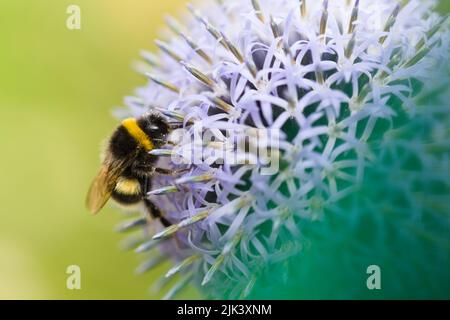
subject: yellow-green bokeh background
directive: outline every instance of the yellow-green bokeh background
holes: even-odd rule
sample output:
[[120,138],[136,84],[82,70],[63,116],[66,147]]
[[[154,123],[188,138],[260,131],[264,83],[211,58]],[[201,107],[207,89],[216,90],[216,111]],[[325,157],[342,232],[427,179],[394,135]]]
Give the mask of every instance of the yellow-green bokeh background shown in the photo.
[[[141,259],[133,253],[118,251],[118,242],[124,237],[112,231],[120,217],[116,211],[108,208],[99,216],[91,217],[84,208],[84,197],[91,178],[97,172],[99,144],[117,124],[110,114],[111,107],[121,104],[123,97],[145,81],[131,70],[131,62],[137,58],[140,48],[153,48],[153,40],[163,22],[165,13],[176,13],[185,6],[183,0],[0,0],[0,258],[0,299],[118,299],[160,298],[161,294],[148,293],[149,284],[163,270],[158,270],[141,277],[134,276],[133,270]],[[72,291],[66,289],[66,267],[72,264],[80,265],[82,273],[82,290]],[[66,28],[66,9],[69,4],[78,4],[82,11],[82,30],[71,31]],[[188,298],[197,297],[192,290],[182,296]],[[443,11],[449,12],[450,4],[442,4]]]
[[[139,277],[132,274],[140,259],[135,253],[119,251],[118,244],[123,237],[112,230],[121,217],[117,211],[108,208],[94,218],[85,211],[84,202],[87,187],[98,169],[99,145],[117,123],[110,114],[111,108],[122,104],[123,96],[132,92],[134,87],[145,82],[131,68],[132,61],[138,58],[140,48],[153,48],[153,40],[164,20],[164,13],[176,14],[185,4],[179,0],[71,0],[0,0],[0,7],[0,213],[0,298],[48,299],[135,298],[160,298],[160,294],[148,294],[148,287],[161,270]],[[82,290],[72,291],[66,289],[66,267],[72,264],[80,265],[82,274]],[[66,28],[66,9],[69,4],[77,4],[81,7],[82,30],[71,31]]]

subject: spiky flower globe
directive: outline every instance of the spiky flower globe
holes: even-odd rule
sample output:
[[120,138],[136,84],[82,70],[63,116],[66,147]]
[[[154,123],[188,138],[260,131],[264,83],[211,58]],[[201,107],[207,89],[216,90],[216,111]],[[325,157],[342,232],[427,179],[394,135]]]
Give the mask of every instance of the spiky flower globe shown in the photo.
[[[144,62],[137,65],[139,71],[149,77],[149,83],[126,100],[127,108],[118,110],[118,117],[139,116],[150,111],[160,112],[169,120],[181,122],[183,128],[173,133],[166,147],[150,152],[160,158],[159,166],[178,170],[178,176],[154,176],[154,189],[148,195],[159,207],[172,225],[165,229],[158,221],[150,221],[143,212],[121,225],[120,230],[126,231],[137,228],[137,234],[126,244],[149,257],[137,271],[143,272],[167,260],[172,261],[161,286],[175,276],[175,286],[168,290],[166,298],[170,298],[188,284],[195,284],[208,297],[246,298],[280,283],[301,284],[318,275],[312,270],[302,270],[303,262],[294,258],[315,255],[333,266],[332,252],[343,250],[347,258],[356,261],[372,244],[366,238],[375,239],[381,252],[395,248],[390,233],[418,241],[430,234],[448,246],[449,215],[422,202],[415,192],[420,188],[424,202],[433,183],[439,184],[441,204],[445,205],[448,193],[448,148],[427,149],[431,140],[448,140],[448,106],[436,90],[448,77],[448,21],[433,11],[435,1],[351,0],[236,0],[218,1],[206,0],[198,5],[188,7],[190,12],[181,23],[169,17],[166,41],[155,41],[161,52],[157,55],[143,52]],[[444,263],[443,268],[449,268],[448,248],[439,258],[422,263]],[[416,158],[414,173],[408,174],[405,159],[408,155]],[[349,268],[365,276],[366,265],[350,264]],[[277,297],[277,290],[258,297]],[[439,231],[426,229],[430,225],[440,225]],[[402,127],[411,128],[410,133],[402,136]],[[377,223],[362,223],[368,219]]]

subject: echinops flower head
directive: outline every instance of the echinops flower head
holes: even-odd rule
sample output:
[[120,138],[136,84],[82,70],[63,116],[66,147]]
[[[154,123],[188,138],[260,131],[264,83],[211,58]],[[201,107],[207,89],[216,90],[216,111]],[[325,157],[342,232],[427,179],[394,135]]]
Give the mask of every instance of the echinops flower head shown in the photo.
[[306,242],[301,227],[302,221],[317,221],[328,224],[323,212],[356,191],[364,179],[366,170],[379,159],[388,133],[425,112],[417,110],[421,92],[428,92],[440,85],[436,79],[446,77],[449,48],[448,20],[434,12],[435,1],[300,0],[247,0],[203,1],[196,5],[188,5],[188,12],[180,22],[168,16],[164,40],[157,40],[158,54],[142,52],[143,61],[135,66],[150,81],[125,100],[127,108],[115,111],[118,117],[138,117],[148,112],[159,112],[169,119],[182,123],[182,128],[174,132],[164,149],[151,150],[152,154],[160,157],[159,165],[180,172],[173,176],[154,176],[153,188],[148,195],[173,225],[166,228],[142,214],[120,226],[121,231],[136,229],[139,235],[129,241],[128,246],[137,246],[136,252],[150,254],[138,271],[143,272],[169,259],[172,263],[160,285],[177,276],[176,285],[168,291],[166,298],[170,298],[188,284],[195,284],[211,297],[245,298],[269,266],[280,264],[303,250]]

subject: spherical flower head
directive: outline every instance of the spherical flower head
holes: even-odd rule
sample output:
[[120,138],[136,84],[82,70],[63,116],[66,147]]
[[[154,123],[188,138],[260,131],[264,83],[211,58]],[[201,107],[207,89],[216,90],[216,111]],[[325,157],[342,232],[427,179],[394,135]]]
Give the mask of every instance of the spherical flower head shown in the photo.
[[169,258],[174,265],[167,271],[166,278],[178,276],[180,281],[167,294],[168,299],[190,282],[203,289],[208,296],[246,297],[259,277],[268,266],[280,263],[304,249],[301,222],[322,219],[324,210],[353,193],[363,179],[365,170],[377,157],[373,146],[382,140],[385,133],[416,115],[418,89],[431,85],[430,76],[434,70],[442,70],[448,55],[448,20],[433,12],[435,1],[349,0],[324,1],[300,0],[228,0],[224,1],[205,1],[199,6],[188,5],[189,13],[182,23],[169,17],[166,41],[156,40],[160,54],[143,53],[144,63],[137,64],[137,69],[149,79],[148,84],[137,90],[135,96],[126,99],[127,108],[116,111],[119,117],[140,116],[150,111],[160,113],[180,128],[172,133],[166,146],[150,152],[160,157],[159,166],[174,170],[171,176],[154,175],[153,188],[147,196],[155,202],[172,225],[164,229],[158,221],[150,221],[144,216],[122,225],[122,231],[142,226],[145,235],[136,240],[138,252],[150,252],[150,258],[138,270],[145,271]]

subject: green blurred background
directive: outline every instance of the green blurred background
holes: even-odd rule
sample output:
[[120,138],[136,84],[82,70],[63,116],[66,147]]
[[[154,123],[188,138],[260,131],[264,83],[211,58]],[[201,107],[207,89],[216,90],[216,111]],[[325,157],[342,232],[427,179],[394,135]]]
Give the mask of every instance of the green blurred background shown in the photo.
[[[148,287],[163,270],[156,270],[139,278],[132,273],[140,260],[135,253],[119,251],[118,244],[123,237],[112,230],[121,218],[117,211],[107,208],[99,216],[91,217],[84,208],[85,193],[98,168],[99,144],[115,128],[116,122],[110,114],[111,107],[122,104],[123,97],[145,81],[129,67],[142,48],[153,48],[153,40],[163,22],[165,13],[175,14],[184,7],[185,1],[177,0],[79,0],[75,1],[33,0],[0,0],[0,7],[0,214],[0,299],[129,299],[160,298],[161,294],[148,292]],[[82,289],[70,291],[66,287],[66,268],[73,264],[81,266]],[[82,29],[70,31],[66,27],[66,7],[71,4],[80,5]],[[450,2],[441,3],[442,12],[450,11]],[[181,297],[188,298],[197,297],[193,290]]]
[[[131,63],[139,57],[139,50],[143,48],[151,49],[163,22],[165,13],[177,14],[184,6],[181,0],[156,1],[152,0],[85,0],[69,1],[39,0],[0,0],[0,143],[1,147],[0,168],[0,298],[48,299],[137,298],[160,298],[160,294],[148,293],[148,287],[161,270],[141,276],[134,276],[133,271],[140,261],[136,253],[119,251],[118,243],[124,237],[112,231],[121,218],[117,210],[107,208],[100,215],[93,217],[84,209],[84,199],[90,181],[98,171],[100,143],[108,135],[117,123],[110,113],[113,106],[122,105],[123,97],[145,81],[131,69]],[[81,266],[82,290],[66,290],[66,267],[72,264]],[[81,30],[67,30],[66,25],[66,8],[70,3],[81,7]]]

